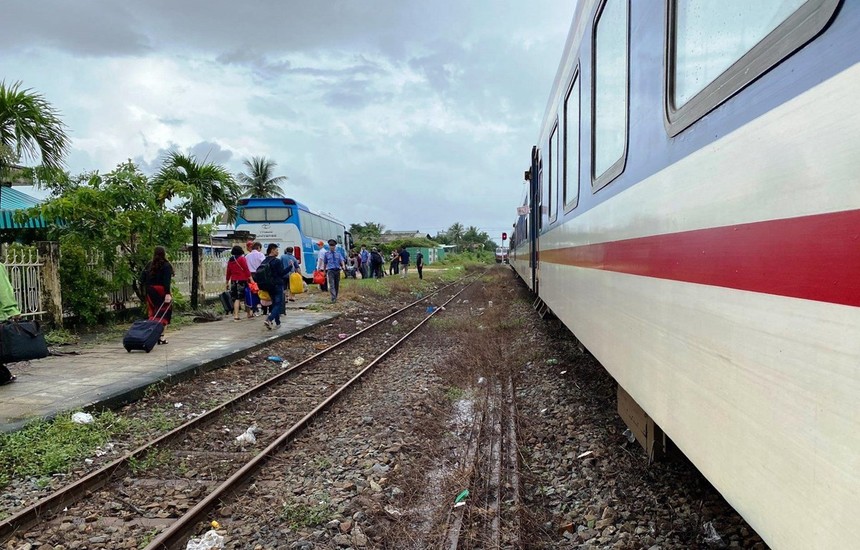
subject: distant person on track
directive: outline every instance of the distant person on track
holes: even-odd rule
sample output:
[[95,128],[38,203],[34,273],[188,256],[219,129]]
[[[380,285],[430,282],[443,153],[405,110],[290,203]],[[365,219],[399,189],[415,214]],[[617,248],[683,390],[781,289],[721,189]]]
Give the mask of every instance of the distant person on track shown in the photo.
[[421,253],[420,250],[416,253],[416,267],[419,279],[423,279],[423,270],[424,264],[422,251]]
[[[165,328],[157,344],[168,344],[168,342],[164,333],[171,320],[172,310],[172,297],[170,293],[170,284],[174,271],[172,265],[167,261],[164,247],[155,246],[152,260],[145,267],[142,279],[147,307],[149,320],[158,319]],[[166,313],[163,308],[167,308]]]
[[[0,320],[16,319],[20,317],[21,313],[18,307],[17,301],[14,294],[14,290],[8,277],[5,265],[0,264]],[[17,377],[11,373],[5,365],[0,362],[0,385],[8,384],[16,381]]]
[[251,276],[246,259],[241,246],[236,245],[231,248],[231,256],[227,263],[226,274],[226,288],[230,293],[230,297],[233,303],[234,321],[239,321],[240,317],[239,313],[241,305],[245,298],[245,289]]
[[401,278],[406,278],[409,266],[410,254],[405,246],[401,246],[398,255],[400,266],[400,274]]
[[336,302],[338,297],[341,272],[346,270],[346,261],[341,252],[336,249],[337,242],[333,239],[328,240],[329,250],[323,255],[323,259],[327,276],[327,281],[332,303]]
[[284,268],[278,254],[278,245],[274,243],[270,243],[267,247],[267,253],[264,262],[271,271],[271,279],[274,286],[269,292],[272,301],[271,310],[264,323],[267,329],[280,328],[281,324],[280,317],[284,310]]
[[370,269],[370,251],[368,251],[366,245],[362,244],[359,254],[361,263],[361,268],[362,278],[365,279],[369,278],[371,276]]

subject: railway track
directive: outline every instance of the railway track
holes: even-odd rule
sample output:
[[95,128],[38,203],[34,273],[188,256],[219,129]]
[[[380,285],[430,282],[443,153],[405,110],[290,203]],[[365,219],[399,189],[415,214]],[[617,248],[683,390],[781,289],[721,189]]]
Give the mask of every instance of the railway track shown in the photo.
[[464,455],[462,468],[471,473],[468,485],[474,489],[472,493],[455,504],[447,517],[445,534],[439,545],[440,550],[522,548],[520,517],[521,502],[520,497],[519,453],[517,443],[515,394],[512,381],[509,376],[506,380],[487,383],[486,391],[481,397],[480,413],[476,414],[467,451]]
[[[440,310],[424,311],[428,302],[444,307],[475,280],[469,279],[457,282],[419,299],[249,390],[230,401],[184,424],[8,518],[0,523],[0,541],[15,537],[19,543],[63,544],[67,547],[104,548],[107,541],[100,533],[123,529],[126,537],[133,540],[152,540],[146,548],[184,548],[185,540],[197,530],[210,510],[240,488],[264,464],[290,441],[320,413]],[[244,443],[235,436],[244,430]]]

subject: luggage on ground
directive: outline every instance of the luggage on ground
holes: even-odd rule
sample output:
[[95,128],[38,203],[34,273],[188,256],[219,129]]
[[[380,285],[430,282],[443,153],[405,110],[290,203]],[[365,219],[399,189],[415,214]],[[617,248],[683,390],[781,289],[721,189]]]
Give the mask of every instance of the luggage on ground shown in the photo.
[[0,324],[0,359],[1,363],[24,361],[43,358],[48,356],[48,350],[44,335],[38,322],[9,320]]
[[126,333],[123,339],[123,346],[129,353],[133,350],[142,350],[148,353],[155,347],[163,333],[164,327],[161,321],[166,315],[170,308],[170,304],[163,304],[156,312],[152,320],[141,320],[134,322],[132,326]]
[[291,294],[299,294],[304,292],[304,287],[303,280],[301,274],[297,272],[292,272],[289,277],[289,286]]
[[225,314],[231,314],[233,311],[233,302],[229,290],[221,293],[219,297],[224,310]]

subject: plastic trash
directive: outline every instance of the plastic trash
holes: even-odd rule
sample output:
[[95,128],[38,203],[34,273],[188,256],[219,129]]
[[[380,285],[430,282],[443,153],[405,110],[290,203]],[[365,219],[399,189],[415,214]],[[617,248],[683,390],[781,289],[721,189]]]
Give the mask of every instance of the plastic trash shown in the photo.
[[272,355],[267,357],[267,360],[274,362],[282,363],[285,360],[279,356]]
[[432,313],[438,308],[435,306],[428,306],[426,309],[427,313]]
[[72,415],[72,422],[78,424],[89,424],[94,422],[94,418],[90,413],[77,412]]
[[236,441],[241,445],[247,444],[252,445],[256,443],[255,433],[257,430],[257,426],[251,426],[244,432],[236,437]]
[[631,430],[627,429],[621,434],[631,443],[635,442],[635,436]]
[[174,403],[174,409],[179,409],[183,407],[183,403],[179,402]]
[[209,530],[201,539],[193,538],[189,540],[186,546],[186,550],[207,550],[224,549],[224,537],[220,535],[214,530]]
[[711,521],[704,523],[702,528],[704,536],[703,540],[706,544],[723,547],[725,544],[723,540],[714,527]]
[[464,503],[465,499],[468,498],[469,494],[470,494],[468,489],[464,489],[463,491],[459,493],[455,499],[455,506],[460,503]]
[[400,323],[396,320],[395,319],[392,323],[392,326],[395,326],[399,324]]
[[556,365],[558,364],[558,360],[556,359],[548,359],[546,362],[547,365]]
[[586,451],[577,456],[577,459],[580,459],[588,456],[594,453],[592,452],[594,451]]
[[345,333],[339,333],[338,336],[339,339],[345,339],[347,336],[347,334]]
[[357,357],[353,362],[354,365],[357,366],[361,366],[363,363],[364,365],[365,360],[363,357]]

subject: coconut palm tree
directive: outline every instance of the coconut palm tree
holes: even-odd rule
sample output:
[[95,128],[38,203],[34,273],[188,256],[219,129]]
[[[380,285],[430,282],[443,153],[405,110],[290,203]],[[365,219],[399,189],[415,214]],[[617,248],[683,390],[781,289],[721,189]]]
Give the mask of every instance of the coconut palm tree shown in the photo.
[[244,160],[244,165],[248,168],[248,173],[242,173],[238,174],[237,178],[242,187],[242,197],[271,197],[284,196],[284,191],[279,185],[289,179],[285,176],[274,176],[273,173],[277,163],[264,157],[251,157],[253,158]]
[[159,195],[164,201],[176,198],[183,200],[176,210],[192,221],[192,259],[191,308],[195,310],[198,306],[199,280],[199,245],[198,220],[211,217],[216,209],[226,208],[228,212],[234,212],[238,201],[239,189],[231,174],[223,167],[214,163],[198,162],[194,156],[171,152],[163,162],[162,166],[154,180]]
[[457,222],[452,224],[447,231],[447,235],[454,245],[459,246],[465,232],[464,226],[461,223]]
[[62,167],[69,144],[65,126],[59,116],[59,112],[45,100],[43,96],[29,89],[21,89],[21,81],[8,86],[4,81],[0,81],[0,178],[8,175],[7,171],[16,161],[27,160],[40,160],[42,165],[50,169],[58,169]]

